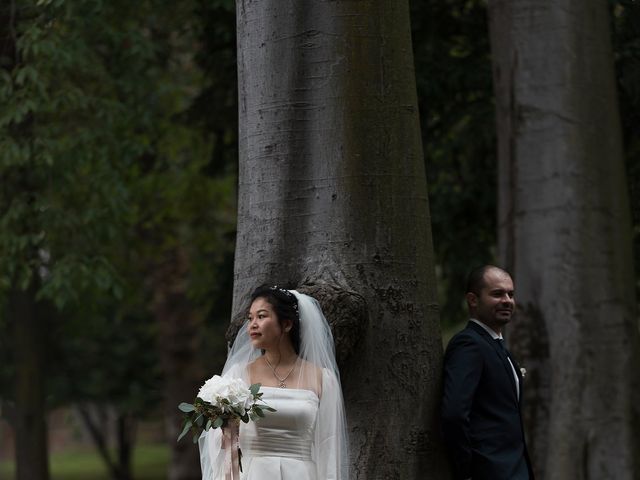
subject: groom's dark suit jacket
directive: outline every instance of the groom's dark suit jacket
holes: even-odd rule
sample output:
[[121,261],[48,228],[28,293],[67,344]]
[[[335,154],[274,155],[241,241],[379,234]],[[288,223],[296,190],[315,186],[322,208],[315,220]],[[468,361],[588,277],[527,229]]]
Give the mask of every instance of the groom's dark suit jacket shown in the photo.
[[[446,350],[444,361],[444,388],[442,408],[442,424],[444,439],[454,466],[456,479],[491,480],[534,480],[525,441],[515,379],[505,352],[486,330],[474,322],[470,322],[465,329],[452,338]],[[517,363],[511,358],[519,378],[520,389],[522,393],[522,377]]]

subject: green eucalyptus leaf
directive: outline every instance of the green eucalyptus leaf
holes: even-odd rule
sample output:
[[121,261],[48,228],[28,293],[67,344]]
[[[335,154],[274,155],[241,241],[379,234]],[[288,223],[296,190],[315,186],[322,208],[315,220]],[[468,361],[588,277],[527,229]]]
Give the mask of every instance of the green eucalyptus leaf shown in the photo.
[[202,414],[199,414],[201,415],[197,416],[194,423],[199,427],[202,428],[204,422],[204,418]]
[[180,411],[187,413],[192,412],[195,410],[195,406],[192,404],[187,403],[185,402],[181,402],[178,407]]
[[186,434],[190,429],[192,425],[193,424],[189,421],[187,421],[182,431],[177,440],[178,443]]

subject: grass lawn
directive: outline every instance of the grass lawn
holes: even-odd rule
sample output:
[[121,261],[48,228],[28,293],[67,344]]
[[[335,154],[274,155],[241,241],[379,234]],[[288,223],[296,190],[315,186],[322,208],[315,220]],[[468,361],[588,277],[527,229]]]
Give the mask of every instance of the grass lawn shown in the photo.
[[[53,480],[109,480],[103,461],[94,451],[68,451],[50,455],[50,469]],[[137,445],[134,452],[133,471],[135,480],[167,480],[166,471],[169,459],[169,450],[167,446],[162,444]],[[15,480],[14,462],[4,461],[0,463],[0,480]]]

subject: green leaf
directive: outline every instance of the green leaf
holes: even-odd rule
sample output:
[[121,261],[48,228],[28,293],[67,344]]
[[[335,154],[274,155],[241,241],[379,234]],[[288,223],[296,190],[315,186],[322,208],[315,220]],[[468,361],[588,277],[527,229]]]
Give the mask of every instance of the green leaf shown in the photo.
[[190,429],[192,425],[193,424],[189,421],[187,421],[182,431],[177,440],[178,443],[186,434]]
[[256,415],[260,417],[264,417],[265,415],[262,409],[262,408],[257,407],[255,410]]
[[213,428],[218,428],[222,426],[224,422],[223,418],[221,417],[217,417],[213,423]]
[[195,411],[195,408],[193,404],[185,403],[187,402],[181,402],[178,407],[181,412],[187,413]]
[[204,418],[202,414],[198,415],[200,416],[197,416],[194,423],[199,427],[202,427],[204,422]]
[[211,428],[212,424],[212,420],[210,419],[209,418],[206,424],[205,429],[205,430],[209,430]]
[[261,386],[260,382],[255,384],[252,384],[249,389],[254,397],[257,395]]

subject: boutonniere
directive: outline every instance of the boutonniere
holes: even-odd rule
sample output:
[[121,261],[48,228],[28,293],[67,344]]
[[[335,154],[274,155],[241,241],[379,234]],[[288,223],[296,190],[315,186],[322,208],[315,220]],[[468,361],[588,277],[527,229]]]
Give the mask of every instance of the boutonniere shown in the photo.
[[520,372],[523,379],[526,375],[526,373],[527,373],[525,368],[520,368]]

